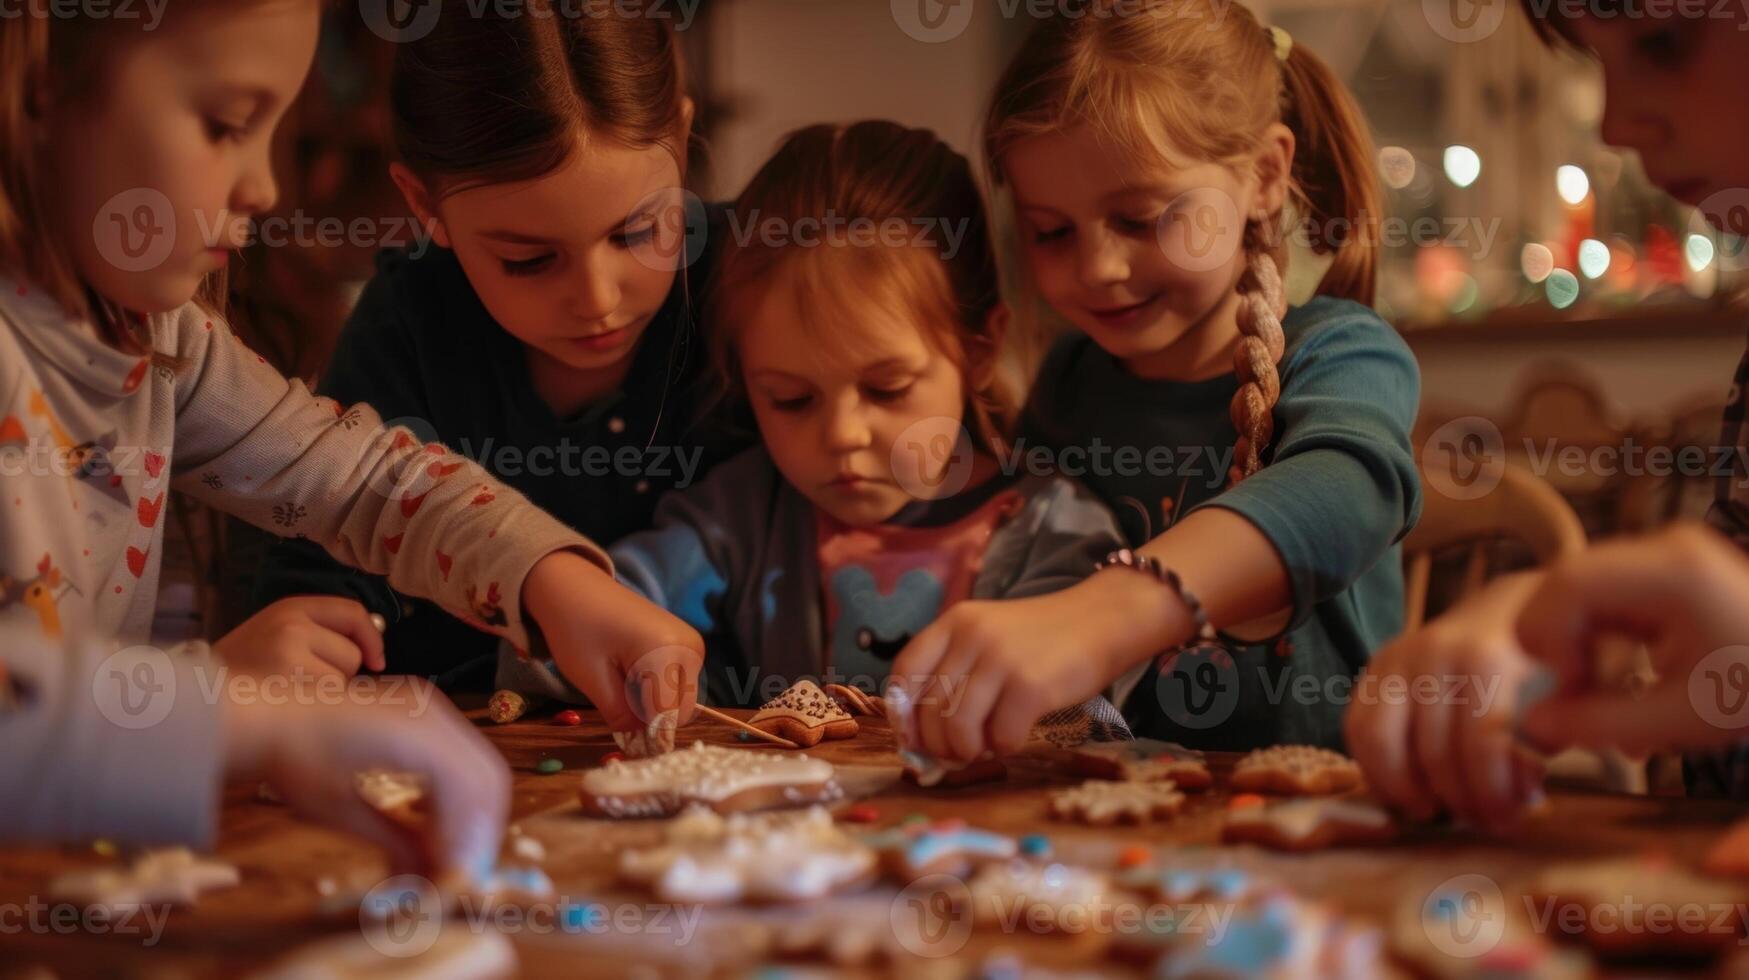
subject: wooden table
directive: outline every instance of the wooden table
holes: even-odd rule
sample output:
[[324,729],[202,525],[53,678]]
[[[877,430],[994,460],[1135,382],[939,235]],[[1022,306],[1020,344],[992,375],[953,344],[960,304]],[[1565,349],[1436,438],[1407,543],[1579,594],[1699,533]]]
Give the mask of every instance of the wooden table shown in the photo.
[[[59,872],[106,863],[88,847],[0,850],[0,978],[36,965],[61,976],[237,977],[304,942],[357,927],[356,915],[319,914],[318,882],[326,879],[362,891],[385,875],[384,862],[373,848],[293,819],[286,807],[260,801],[254,785],[232,785],[226,788],[218,854],[243,870],[240,887],[211,894],[195,908],[172,912],[157,943],[149,943],[144,923],[131,935],[18,927],[26,902],[46,902],[46,883]],[[492,725],[474,709],[468,712],[504,754],[515,772],[514,821],[547,847],[546,868],[562,896],[625,907],[647,917],[638,936],[517,932],[513,937],[525,976],[690,976],[735,962],[728,936],[741,910],[706,911],[685,943],[677,920],[660,936],[649,905],[612,881],[613,854],[626,843],[654,840],[657,824],[643,820],[609,824],[572,816],[579,773],[615,747],[600,721],[587,712],[578,728],[555,724],[549,712],[505,726]],[[1679,862],[1694,862],[1741,808],[1726,802],[1556,792],[1548,810],[1511,843],[1448,831],[1422,830],[1389,847],[1288,857],[1247,848],[1230,853],[1243,866],[1261,868],[1305,893],[1383,921],[1399,903],[1424,899],[1429,886],[1458,874],[1483,873],[1505,887],[1552,860],[1662,852]],[[895,824],[910,813],[963,820],[1001,832],[1049,834],[1059,860],[1109,867],[1122,847],[1145,843],[1158,851],[1215,844],[1226,799],[1223,771],[1232,760],[1216,758],[1217,789],[1193,796],[1185,814],[1168,823],[1142,828],[1093,829],[1049,821],[1045,789],[1077,780],[1045,757],[1015,760],[1007,782],[934,792],[895,782],[868,799],[882,811],[878,825]],[[1008,949],[1048,965],[1087,964],[1128,976],[1079,939],[977,934],[952,962],[975,965],[992,949]],[[868,719],[855,740],[824,744],[812,753],[842,766],[897,766],[885,723]],[[739,745],[732,728],[703,718],[681,732],[681,740]],[[547,776],[534,768],[544,758],[560,759],[566,770]]]

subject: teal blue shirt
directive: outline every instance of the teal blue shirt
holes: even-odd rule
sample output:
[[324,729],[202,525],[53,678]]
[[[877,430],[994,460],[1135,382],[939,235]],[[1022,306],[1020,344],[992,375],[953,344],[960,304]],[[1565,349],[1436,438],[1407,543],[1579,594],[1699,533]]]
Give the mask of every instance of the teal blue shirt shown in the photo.
[[1288,572],[1292,590],[1292,615],[1282,632],[1266,642],[1179,654],[1163,671],[1150,669],[1123,705],[1136,733],[1210,749],[1246,749],[1285,742],[1341,747],[1341,717],[1352,692],[1352,680],[1376,648],[1402,630],[1404,603],[1399,543],[1420,515],[1420,490],[1410,439],[1419,399],[1419,369],[1405,342],[1372,309],[1353,302],[1321,297],[1289,311],[1274,439],[1262,470],[1232,489],[1224,488],[1236,435],[1228,410],[1239,383],[1233,374],[1191,383],[1139,379],[1081,333],[1055,344],[1036,381],[1018,457],[1029,470],[1048,464],[1089,485],[1116,513],[1132,547],[1158,535],[1184,514],[1207,506],[1228,509],[1248,519],[1274,544]]

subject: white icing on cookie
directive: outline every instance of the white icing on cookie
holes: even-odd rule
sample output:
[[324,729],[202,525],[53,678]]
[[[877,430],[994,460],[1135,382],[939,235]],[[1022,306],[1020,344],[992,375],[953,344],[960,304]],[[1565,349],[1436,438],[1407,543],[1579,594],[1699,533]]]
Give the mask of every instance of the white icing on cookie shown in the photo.
[[724,748],[695,741],[689,749],[640,760],[615,760],[582,776],[582,789],[608,812],[622,816],[669,813],[683,801],[720,802],[745,791],[765,788],[815,786],[832,782],[835,771],[830,763],[803,755]]
[[1230,813],[1227,818],[1229,824],[1243,825],[1266,824],[1278,829],[1290,840],[1301,841],[1310,838],[1323,826],[1330,824],[1383,830],[1391,825],[1390,816],[1382,809],[1373,805],[1345,800],[1319,799],[1303,799],[1262,807],[1252,807]]
[[197,857],[184,846],[144,852],[129,867],[100,869],[63,874],[50,881],[49,890],[58,900],[97,906],[125,906],[165,903],[193,905],[203,891],[236,886],[240,880],[238,869],[232,864]]
[[1105,902],[1109,887],[1104,875],[1085,868],[1054,863],[1042,864],[1017,860],[1011,862],[985,865],[972,878],[968,886],[977,915],[987,921],[1017,921],[1012,916],[1025,915],[1032,909],[1040,909],[1046,918],[1055,922],[1067,910],[1076,909],[1076,919],[1082,922]]
[[1141,782],[1098,780],[1088,780],[1079,786],[1053,792],[1050,798],[1051,812],[1060,818],[1078,819],[1097,824],[1119,820],[1146,821],[1154,819],[1156,815],[1175,812],[1185,799],[1170,780]]
[[1358,777],[1358,768],[1354,761],[1334,751],[1306,745],[1279,745],[1253,751],[1236,763],[1235,774],[1262,771],[1282,772],[1297,777],[1312,776],[1325,771],[1337,771],[1345,775],[1352,771]]
[[658,847],[621,852],[620,871],[627,880],[649,887],[663,901],[791,901],[823,897],[870,877],[876,863],[876,852],[838,828],[827,811],[817,806],[798,814],[734,814],[726,818],[702,807],[692,808],[669,825],[666,841]]
[[1086,743],[1075,748],[1075,754],[1104,760],[1119,767],[1123,779],[1144,780],[1169,778],[1176,773],[1191,771],[1206,773],[1206,763],[1204,754],[1175,743],[1143,738],[1119,741]]

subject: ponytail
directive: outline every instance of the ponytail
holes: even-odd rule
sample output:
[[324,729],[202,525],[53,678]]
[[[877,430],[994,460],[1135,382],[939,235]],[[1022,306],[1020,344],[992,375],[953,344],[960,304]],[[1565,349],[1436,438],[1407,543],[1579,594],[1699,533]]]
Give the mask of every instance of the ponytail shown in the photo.
[[1371,306],[1375,297],[1378,257],[1378,226],[1381,198],[1375,167],[1375,150],[1362,113],[1345,86],[1318,57],[1301,45],[1293,45],[1283,66],[1284,100],[1282,120],[1296,136],[1293,176],[1313,252],[1335,257],[1316,289],[1319,294],[1349,299]]

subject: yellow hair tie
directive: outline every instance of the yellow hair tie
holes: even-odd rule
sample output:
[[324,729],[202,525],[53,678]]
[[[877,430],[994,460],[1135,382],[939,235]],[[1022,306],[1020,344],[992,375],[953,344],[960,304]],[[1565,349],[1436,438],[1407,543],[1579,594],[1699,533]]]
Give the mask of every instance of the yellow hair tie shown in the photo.
[[1286,30],[1278,26],[1272,26],[1268,28],[1272,38],[1275,55],[1280,62],[1286,63],[1290,55],[1293,44],[1293,39]]

